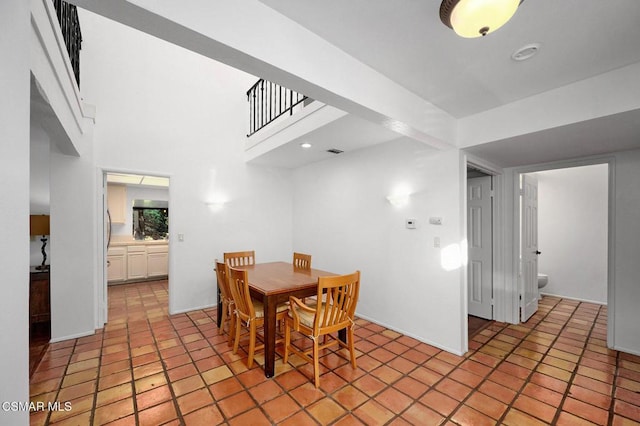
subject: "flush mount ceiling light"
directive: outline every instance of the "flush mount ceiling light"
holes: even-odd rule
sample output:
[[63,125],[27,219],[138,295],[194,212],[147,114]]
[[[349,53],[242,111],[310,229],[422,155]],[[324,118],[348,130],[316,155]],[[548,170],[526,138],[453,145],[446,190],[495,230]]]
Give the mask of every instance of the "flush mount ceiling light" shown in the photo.
[[496,30],[508,22],[515,13],[519,5],[524,0],[443,0],[440,7],[440,17],[443,23],[454,30],[460,37],[471,38],[483,36]]

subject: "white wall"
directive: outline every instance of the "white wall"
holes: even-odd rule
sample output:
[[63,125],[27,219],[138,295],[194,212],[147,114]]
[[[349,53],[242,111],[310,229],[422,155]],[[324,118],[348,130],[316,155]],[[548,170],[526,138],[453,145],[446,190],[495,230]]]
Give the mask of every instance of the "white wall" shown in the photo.
[[[38,125],[32,122],[30,132],[30,215],[50,214],[49,178],[50,170],[50,139],[43,129]],[[32,237],[30,241],[30,265],[41,265],[43,258],[41,251],[42,246],[41,237]],[[47,264],[51,264],[51,242],[49,236],[45,250],[47,257]]]
[[[248,121],[246,90],[258,79],[204,57],[85,11],[79,11],[83,30],[82,83],[85,100],[97,107],[95,133],[96,165],[107,170],[127,171],[170,177],[170,239],[177,242],[170,245],[170,312],[178,312],[215,304],[214,260],[227,251],[255,249],[258,261],[290,259],[292,246],[291,227],[291,184],[289,171],[247,166],[243,159]],[[221,199],[229,201],[220,211],[212,211],[205,203]],[[178,242],[177,233],[184,234],[184,242]]]
[[112,236],[120,236],[132,239],[133,235],[132,231],[133,227],[133,200],[148,200],[169,201],[169,193],[168,188],[155,188],[131,185],[127,185],[126,189],[126,193],[125,224],[112,223]]
[[87,126],[79,144],[81,157],[63,155],[58,149],[58,144],[51,143],[50,208],[50,227],[52,246],[51,250],[53,261],[50,272],[51,284],[51,340],[56,341],[92,334],[95,329],[95,294],[97,275],[97,236],[96,187],[91,126]]
[[640,334],[638,327],[640,320],[640,248],[640,150],[635,150],[615,154],[615,219],[614,241],[615,261],[613,267],[613,274],[615,281],[612,298],[615,305],[614,326],[614,338],[616,349],[634,353],[640,356]]
[[539,257],[539,272],[549,275],[549,283],[542,291],[543,293],[606,304],[607,300],[607,289],[608,165],[602,164],[538,172],[534,174],[538,179],[538,225],[539,249],[542,253]]
[[[29,106],[30,93],[29,52],[28,48],[30,25],[29,3],[22,0],[3,0],[0,4],[0,57],[2,61],[0,68],[0,152],[0,222],[2,226],[2,237],[0,241],[0,271],[2,295],[0,300],[0,401],[29,402],[28,363],[29,232]],[[29,423],[28,411],[0,411],[0,424],[25,425]]]
[[[337,158],[305,166],[294,171],[294,249],[313,255],[313,267],[339,273],[348,273],[358,269],[362,272],[357,314],[450,351],[460,353],[467,347],[462,337],[463,315],[467,313],[462,302],[466,297],[463,282],[464,267],[446,271],[441,264],[441,248],[434,248],[434,237],[439,237],[442,247],[458,248],[464,234],[462,207],[462,169],[459,151],[436,152],[417,142],[401,139],[351,153],[342,154]],[[400,207],[392,206],[385,198],[403,185],[412,193],[408,206]],[[407,229],[404,222],[408,217],[417,220],[417,229]],[[441,217],[444,225],[436,226],[428,223],[431,216]]]

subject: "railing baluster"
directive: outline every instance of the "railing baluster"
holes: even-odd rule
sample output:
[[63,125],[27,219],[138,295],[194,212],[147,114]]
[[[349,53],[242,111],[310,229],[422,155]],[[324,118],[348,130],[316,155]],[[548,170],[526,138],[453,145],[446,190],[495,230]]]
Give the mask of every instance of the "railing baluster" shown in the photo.
[[58,20],[76,81],[79,88],[80,82],[80,54],[82,38],[78,15],[76,6],[68,3],[62,0],[53,0],[53,4],[56,11],[56,15]]
[[247,92],[247,96],[250,110],[249,115],[249,132],[247,137],[252,135],[287,112],[291,115],[293,114],[293,109],[307,98],[306,96],[272,82],[260,78]]

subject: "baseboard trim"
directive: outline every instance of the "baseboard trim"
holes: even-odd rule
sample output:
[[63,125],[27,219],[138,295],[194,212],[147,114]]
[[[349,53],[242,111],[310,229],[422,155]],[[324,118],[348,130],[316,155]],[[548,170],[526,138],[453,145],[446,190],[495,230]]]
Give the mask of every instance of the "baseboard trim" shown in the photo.
[[92,335],[96,334],[94,329],[93,331],[89,331],[60,337],[56,337],[54,338],[52,337],[49,343],[55,343],[72,339],[75,339]]
[[421,342],[432,346],[445,351],[459,356],[463,356],[465,352],[458,351],[440,344],[434,342],[423,338],[401,329],[395,328],[389,325],[373,319],[364,315],[358,314],[356,311],[356,317],[359,318],[364,319],[393,331],[400,333],[404,335],[415,339]]
[[607,306],[607,303],[598,301],[594,301],[592,300],[573,297],[548,293],[542,293],[541,291],[540,296],[547,296],[571,300],[588,303],[597,304],[603,306]]
[[203,305],[198,307],[194,307],[180,310],[172,311],[169,312],[170,315],[173,315],[185,313],[197,310],[201,310],[215,308],[217,307],[217,303],[213,303],[215,304]]

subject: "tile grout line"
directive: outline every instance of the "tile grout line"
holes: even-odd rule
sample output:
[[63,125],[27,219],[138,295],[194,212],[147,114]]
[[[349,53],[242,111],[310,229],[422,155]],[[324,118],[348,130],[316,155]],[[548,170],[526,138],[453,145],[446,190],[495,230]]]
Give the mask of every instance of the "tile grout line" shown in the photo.
[[[616,357],[616,361],[614,379],[612,384],[611,397],[609,408],[608,424],[612,424],[615,416],[615,403],[617,399],[616,396],[618,379],[619,375],[621,352],[617,350]],[[640,392],[636,393],[640,394]]]
[[[513,347],[492,369],[491,373],[484,377],[478,386],[473,390],[476,390],[484,395],[491,397],[491,396],[479,390],[480,386],[487,381],[492,381],[487,377],[492,373],[498,370],[499,366],[509,361],[507,361],[508,356],[513,354],[518,347],[530,336],[536,331],[538,326],[550,315],[560,302],[559,300],[551,307],[545,315],[541,317],[533,327],[523,336],[519,340],[518,344]],[[532,376],[544,358],[548,353],[551,347],[556,340],[558,336],[556,336],[552,343],[543,354],[544,356],[538,361],[535,369],[531,369],[526,379],[523,379],[524,382],[518,390],[511,389],[516,393],[509,404],[505,404],[507,407],[499,418],[494,420],[498,423],[503,422],[505,418],[513,407],[513,402],[520,396],[527,383],[529,383]],[[474,392],[470,392],[464,399],[446,419],[453,421],[452,417],[464,404],[471,396]],[[511,324],[507,324],[502,330],[494,335],[493,338],[505,330],[508,329]],[[482,347],[477,349],[474,353],[479,352],[481,348],[485,346],[488,342],[485,342]],[[513,363],[511,364],[518,365]]]
[[[149,325],[149,330],[153,340],[157,355],[162,367],[162,371],[169,391],[171,396],[172,405],[176,411],[176,415],[181,424],[185,424],[184,423],[179,407],[178,400],[172,385],[172,382],[168,374],[168,369],[166,365],[165,360],[162,355],[156,337],[155,332],[150,322],[147,317],[147,322]],[[169,315],[168,316],[169,323],[184,347],[186,347],[180,336],[174,326]],[[159,406],[166,402],[161,402],[157,404],[146,408],[149,409]],[[134,385],[134,392],[136,396],[136,401],[138,394]],[[139,416],[136,410],[136,417],[139,422]],[[145,392],[152,390],[148,389]],[[133,375],[133,369],[132,371],[132,377]],[[135,384],[135,377],[134,382]]]
[[[497,371],[498,367],[507,361],[507,357],[515,351],[523,341],[535,331],[538,324],[540,324],[553,310],[559,303],[559,301],[554,304],[544,316],[538,321],[534,327],[530,329],[528,333],[521,337],[519,343],[513,347],[510,351],[506,353],[494,367],[491,367],[491,372],[482,378],[478,385],[472,389],[467,396],[460,401],[447,417],[446,415],[443,421],[453,421],[452,418],[455,413],[459,410],[472,395],[476,390],[486,396],[486,393],[478,391],[480,386],[487,381],[490,381],[488,377],[491,373]],[[474,350],[467,356],[463,356],[464,360],[457,365],[452,366],[455,367],[437,381],[430,385],[428,389],[417,398],[413,398],[415,403],[420,402],[419,399],[423,397],[432,390],[440,392],[439,390],[435,389],[438,384],[444,381],[445,378],[449,378],[457,383],[461,383],[459,381],[452,378],[450,376],[466,360],[472,360],[471,356],[479,352],[481,348],[483,348],[491,339],[489,341],[485,342],[478,348]],[[501,330],[494,333],[493,338],[494,338],[505,330],[509,328],[510,324],[505,323],[505,326],[500,326]],[[427,360],[405,375],[410,377],[410,373],[414,371],[421,366],[431,371],[434,371],[423,364],[429,360]],[[391,419],[401,418],[402,414],[409,410],[413,404],[406,408]],[[437,358],[437,356],[444,351],[441,350],[429,358],[430,359]],[[514,396],[514,401],[517,396],[521,394],[524,383],[520,390],[516,391],[516,396]],[[506,410],[498,421],[501,421],[507,414],[508,410]],[[533,374],[534,370],[531,370],[531,372],[528,376],[528,378]],[[511,408],[511,404],[506,404],[507,408]],[[483,329],[491,328],[491,325],[489,325]],[[549,349],[544,353],[548,353]],[[427,406],[430,410],[432,408]],[[537,363],[540,364],[541,360]],[[528,379],[525,382],[526,385]],[[481,413],[481,414],[485,415],[487,414]],[[485,365],[481,362],[479,363]],[[471,372],[470,372],[472,374],[476,374]],[[467,385],[462,383],[462,385]]]
[[[177,329],[175,329],[176,334],[182,343],[186,350],[186,353],[191,361],[191,363],[197,371],[197,374],[205,385],[204,387],[212,398],[213,403],[216,407],[222,416],[224,421],[230,421],[225,414],[220,408],[218,404],[217,400],[213,394],[207,382],[202,375],[202,373],[196,365],[194,360],[191,354]],[[184,313],[185,317],[188,318],[198,332],[211,348],[217,356],[221,356],[220,355],[209,341],[204,334],[200,329],[198,325],[188,313]],[[177,397],[176,402],[180,421],[184,424],[181,411],[179,410],[179,406],[177,403]],[[194,412],[198,410],[203,407],[201,407],[194,411]],[[206,313],[205,315],[210,318]],[[168,376],[168,369],[167,374]]]
[[[598,393],[609,397],[606,421],[611,425],[614,419],[628,421],[629,412],[623,411],[622,415],[614,412],[616,400],[615,395],[620,372],[625,373],[623,361],[625,355],[617,351],[607,351],[602,336],[606,336],[602,321],[606,328],[606,306],[593,306],[589,303],[566,301],[560,298],[552,300],[541,311],[541,316],[536,318],[529,327],[513,327],[509,324],[502,324],[480,339],[485,341],[464,356],[442,356],[447,353],[437,348],[422,348],[419,341],[400,341],[402,334],[389,334],[384,328],[380,329],[363,322],[359,328],[367,331],[364,335],[374,338],[371,342],[366,337],[354,336],[355,345],[365,343],[366,351],[357,350],[362,355],[366,355],[378,348],[384,349],[370,358],[365,370],[360,365],[356,376],[352,376],[347,369],[336,372],[344,366],[349,366],[341,348],[328,350],[320,359],[328,379],[327,385],[318,389],[322,395],[314,395],[309,404],[303,406],[297,399],[292,398],[297,410],[281,419],[282,414],[277,415],[278,423],[298,420],[302,417],[315,424],[323,423],[322,409],[327,406],[318,404],[330,401],[336,404],[342,412],[336,418],[331,420],[331,424],[353,420],[364,422],[369,416],[366,404],[381,405],[388,412],[373,416],[380,421],[390,414],[390,420],[384,420],[385,424],[414,417],[416,413],[406,414],[413,407],[431,408],[440,404],[430,404],[419,400],[431,392],[439,392],[457,400],[458,396],[463,393],[454,388],[450,393],[435,388],[446,379],[453,380],[452,384],[458,384],[471,387],[470,391],[462,398],[446,416],[442,416],[443,422],[453,418],[455,413],[465,406],[468,414],[474,415],[476,409],[467,404],[474,395],[491,397],[486,389],[480,390],[484,383],[491,382],[501,384],[500,376],[489,378],[497,371],[512,377],[503,376],[505,381],[512,384],[516,390],[508,386],[502,386],[509,391],[504,398],[497,399],[505,408],[498,421],[512,418],[507,414],[514,411],[533,420],[539,420],[536,415],[513,407],[517,400],[522,396],[535,399],[536,403],[547,404],[556,410],[551,421],[566,420],[565,414],[576,419],[593,412],[594,419],[601,419],[605,414],[586,408],[591,407],[602,410],[604,399],[583,397],[581,392],[579,398],[571,395],[572,386],[580,386],[587,389],[593,388],[586,382],[575,385],[578,376],[594,380],[593,385]],[[166,311],[155,312],[156,306],[160,301],[156,295],[156,304],[144,303],[143,298],[139,298],[140,304],[133,303],[124,319],[129,356],[128,365],[131,370],[134,416],[124,415],[119,421],[126,418],[140,425],[135,386],[133,344],[136,348],[144,346],[144,340],[153,340],[154,349],[151,353],[158,355],[163,374],[176,413],[173,422],[184,424],[185,420],[178,404],[178,398],[174,392],[165,360],[162,356],[160,344],[164,343],[172,345],[164,349],[180,348],[187,356],[189,369],[196,368],[195,374],[181,378],[181,380],[197,375],[213,401],[194,409],[190,409],[189,415],[211,406],[216,407],[220,421],[227,424],[247,418],[247,413],[252,412],[276,424],[262,406],[267,403],[274,401],[282,395],[294,396],[291,392],[305,386],[306,382],[297,380],[283,382],[277,381],[277,377],[271,378],[277,386],[277,391],[265,393],[265,389],[260,387],[271,380],[257,377],[254,370],[260,367],[259,363],[251,369],[242,369],[241,361],[246,352],[243,348],[239,354],[239,358],[230,355],[222,336],[212,316],[216,313],[215,307],[212,311],[201,310],[179,314],[173,321]],[[228,389],[239,388],[229,394],[227,390],[220,394],[225,396],[219,401],[213,395],[212,386],[227,379],[214,381],[209,385],[204,379],[203,373],[225,365],[230,369],[238,385]],[[354,387],[365,401],[349,410],[339,402],[337,393],[356,381],[367,377],[380,383],[383,387],[369,395],[379,385],[359,387]],[[87,402],[92,401],[89,419],[93,422],[97,421],[100,382],[109,376],[100,377],[100,369],[105,366],[103,358],[105,354],[108,332],[104,331],[94,342],[99,344],[97,374],[93,399],[87,398]],[[55,390],[56,399],[62,395],[64,381],[74,362],[74,357],[82,356],[84,352],[75,353],[86,345],[94,345],[81,338],[75,340],[68,346],[59,350],[69,350],[63,371],[55,375],[61,379]],[[218,403],[242,393],[250,393],[242,397],[252,403],[251,407],[229,417],[221,410]],[[411,383],[402,384],[398,382],[414,376],[419,368],[433,373],[415,383],[420,383],[419,395],[415,398],[404,391],[410,391]],[[581,410],[579,415],[562,409],[568,398],[576,398],[577,402],[584,403],[584,414]],[[545,398],[543,393],[539,395],[526,391],[530,385],[543,386],[538,391],[547,390],[550,395],[556,387],[565,389],[550,399]],[[220,358],[204,363],[200,369],[197,363],[207,359],[205,349]],[[505,362],[528,370],[510,369],[498,370]],[[558,382],[542,381],[540,385],[533,381],[533,376],[554,379]],[[613,382],[608,393],[604,387],[600,389],[598,383],[608,384],[612,376]],[[478,354],[483,354],[490,357],[483,361],[470,358]],[[199,334],[196,339],[187,343],[184,338],[195,333]],[[198,388],[181,394],[181,398],[185,398],[202,388]],[[440,371],[448,371],[430,385],[426,383],[440,375]],[[152,309],[152,317],[144,316],[144,309]],[[590,370],[579,372],[580,367],[596,369],[591,375]],[[193,327],[183,337],[178,331]],[[141,366],[151,365],[147,359],[141,359]],[[164,337],[172,332],[175,343]],[[47,413],[45,426],[49,424],[52,413]],[[355,414],[356,410],[364,411],[366,418]],[[474,369],[472,364],[462,367],[469,362],[478,363],[478,369]],[[493,417],[483,411],[477,410],[479,415]],[[507,404],[501,402],[508,399],[509,394],[514,394]],[[308,410],[315,406],[313,413],[319,416],[318,419]],[[483,348],[496,348],[488,352],[482,352]],[[245,373],[252,374],[242,379],[238,378]],[[395,409],[400,408],[405,404],[408,406],[395,413]],[[300,371],[300,366],[293,366],[293,371]],[[607,372],[607,376],[602,376],[597,370]],[[160,404],[153,402],[148,408],[155,407]],[[145,320],[140,325],[135,317]],[[67,417],[55,420],[67,422]],[[495,413],[495,410],[484,410],[488,413]],[[177,356],[173,350],[168,355]],[[522,380],[522,385],[518,384],[516,380]],[[546,409],[542,409],[541,413],[548,413]],[[78,418],[88,415],[80,413]],[[257,403],[265,398],[264,404]],[[471,376],[466,374],[478,376],[479,380]],[[146,302],[150,302],[149,297],[145,297]],[[220,339],[220,347],[215,342]],[[413,356],[410,351],[417,351]],[[290,373],[287,368],[283,373]],[[301,374],[308,379],[308,374]],[[395,392],[400,399],[395,399]],[[433,360],[437,362],[426,365]],[[352,381],[347,377],[355,377]],[[359,395],[355,401],[361,400]],[[168,417],[162,421],[170,421]],[[118,332],[118,328],[111,332]],[[157,389],[153,387],[146,390]],[[200,357],[196,362],[195,357]],[[421,392],[423,385],[425,390]],[[41,421],[45,420],[43,415]]]
[[[64,369],[64,372],[61,377],[56,392],[56,401],[62,390],[62,386],[68,370],[71,360],[74,351],[77,344],[78,339],[75,340],[72,346],[71,354],[70,354],[67,362]],[[45,426],[49,425],[52,412],[50,409],[48,412],[44,422]]]
[[[91,413],[90,418],[90,423],[93,424],[95,419],[95,415],[98,407],[97,406],[99,390],[100,382],[100,372],[102,365],[102,358],[104,346],[105,336],[104,329],[101,334],[100,345],[100,349],[98,358],[98,362],[96,378],[95,389],[93,397],[93,401]],[[76,339],[76,346],[78,341]],[[75,351],[75,345],[74,347],[74,353]]]
[[[133,363],[133,349],[131,346],[131,339],[129,319],[129,306],[127,302],[126,292],[124,300],[125,298],[126,320],[126,327],[127,345],[129,353],[129,359],[128,361],[131,373],[131,380],[130,384],[132,393],[132,401],[134,409],[134,418],[135,424],[139,426],[140,423],[138,414],[137,405],[137,395],[136,391],[134,370]],[[138,293],[137,297],[141,298],[139,289],[137,292]]]
[[[574,369],[571,373],[571,377],[567,381],[567,387],[556,410],[556,414],[552,420],[552,424],[556,423],[563,412],[562,408],[564,404],[570,393],[570,390],[576,375],[577,375],[578,369],[587,347],[589,339],[592,333],[596,323],[595,319],[598,317],[596,315],[585,340],[584,345],[577,361]],[[579,302],[574,312],[568,320],[562,330],[564,330],[568,325],[569,321],[573,318],[575,314],[583,304],[582,302]],[[556,339],[560,337],[560,333]],[[599,307],[598,312],[601,311]],[[586,419],[584,420],[591,421]]]

